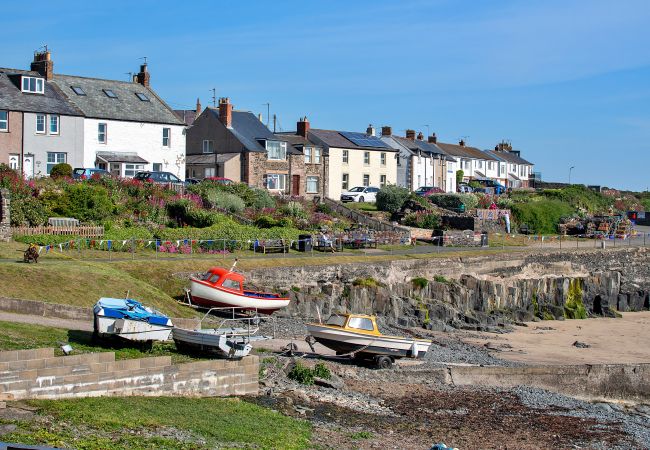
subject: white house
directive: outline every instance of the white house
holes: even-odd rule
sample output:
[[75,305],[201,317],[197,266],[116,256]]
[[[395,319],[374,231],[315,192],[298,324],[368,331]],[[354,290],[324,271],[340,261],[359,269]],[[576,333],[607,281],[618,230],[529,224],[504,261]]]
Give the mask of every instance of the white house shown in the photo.
[[498,167],[498,160],[493,156],[474,147],[468,147],[462,139],[458,144],[436,143],[442,150],[456,159],[458,163],[455,171],[463,170],[463,181],[469,181],[473,179],[496,178]]
[[534,167],[533,163],[521,158],[519,150],[514,150],[509,142],[501,142],[495,146],[495,150],[487,150],[483,152],[499,160],[497,176],[501,183],[510,188],[529,187]]

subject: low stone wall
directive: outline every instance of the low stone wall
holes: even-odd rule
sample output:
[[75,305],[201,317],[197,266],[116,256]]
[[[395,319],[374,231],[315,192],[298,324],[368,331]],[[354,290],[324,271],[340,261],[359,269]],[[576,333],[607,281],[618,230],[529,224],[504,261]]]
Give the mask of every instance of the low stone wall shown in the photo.
[[0,353],[0,400],[43,399],[54,399],[105,396],[212,396],[257,395],[259,383],[259,361],[257,356],[249,356],[238,361],[230,360],[212,360],[172,365],[170,356],[115,361],[115,356],[112,352],[53,357],[53,349],[34,350]]
[[0,189],[0,241],[10,241],[12,236],[10,224],[10,195],[9,190],[5,189]]
[[456,385],[479,385],[505,387],[512,387],[520,385],[537,387],[570,396],[587,399],[598,399],[640,401],[647,402],[650,398],[650,364],[628,365],[587,365],[565,366],[509,367],[470,367],[458,366],[448,367],[448,377],[447,382]]

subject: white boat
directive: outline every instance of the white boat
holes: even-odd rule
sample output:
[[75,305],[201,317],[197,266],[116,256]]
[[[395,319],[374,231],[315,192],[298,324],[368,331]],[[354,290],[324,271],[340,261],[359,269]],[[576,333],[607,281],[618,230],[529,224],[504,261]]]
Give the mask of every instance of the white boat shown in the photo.
[[199,277],[190,277],[190,302],[195,305],[208,308],[219,307],[233,307],[251,310],[266,314],[270,314],[279,309],[286,307],[291,302],[289,298],[273,293],[258,292],[244,289],[245,278],[240,274],[221,267],[213,267]]
[[169,339],[173,325],[170,319],[161,313],[143,305],[135,300],[131,299],[100,298],[93,308],[94,316],[94,335],[101,337],[111,337],[115,336],[126,340],[152,344],[153,341],[163,341]]
[[[256,313],[252,315],[242,316],[249,309],[237,308],[211,308],[206,314],[197,328],[192,330],[175,327],[172,333],[173,340],[179,350],[193,350],[214,353],[218,356],[229,359],[239,359],[248,355],[252,349],[252,343],[263,340],[270,339],[270,337],[259,335],[259,329],[258,325],[260,320]],[[230,317],[222,319],[218,327],[205,329],[201,328],[203,322],[213,311],[226,312]],[[238,328],[235,324],[242,325]]]
[[308,332],[316,341],[333,350],[339,355],[348,355],[360,359],[373,359],[379,368],[388,368],[396,359],[405,357],[416,358],[424,357],[431,345],[431,341],[427,340],[385,335],[381,334],[378,329],[375,316],[355,314],[337,314],[332,316],[324,323],[307,323]]

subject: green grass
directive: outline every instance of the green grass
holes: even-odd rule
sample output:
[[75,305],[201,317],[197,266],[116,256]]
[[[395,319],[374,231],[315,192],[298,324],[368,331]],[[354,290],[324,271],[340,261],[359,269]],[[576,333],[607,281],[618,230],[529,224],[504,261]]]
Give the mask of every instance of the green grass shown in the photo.
[[378,210],[376,203],[362,202],[351,202],[344,205],[348,207],[348,208],[361,211],[370,212],[377,212]]
[[0,351],[49,347],[55,347],[57,356],[63,355],[59,348],[62,343],[70,343],[73,348],[73,354],[100,352],[114,352],[116,359],[129,359],[159,356],[171,356],[173,363],[181,363],[196,360],[192,357],[178,352],[173,342],[156,342],[151,351],[145,352],[137,348],[127,347],[118,341],[104,340],[94,344],[91,339],[91,331],[69,330],[47,326],[0,321]]
[[[20,428],[13,433],[3,436],[3,440],[29,444],[60,446],[66,448],[111,450],[116,449],[194,449],[227,448],[299,449],[308,448],[311,428],[308,422],[292,419],[276,412],[238,399],[149,397],[130,397],[126,398],[93,398],[53,401],[30,401],[29,405],[38,409],[37,420],[30,422],[16,421]],[[162,431],[177,431],[162,438]]]

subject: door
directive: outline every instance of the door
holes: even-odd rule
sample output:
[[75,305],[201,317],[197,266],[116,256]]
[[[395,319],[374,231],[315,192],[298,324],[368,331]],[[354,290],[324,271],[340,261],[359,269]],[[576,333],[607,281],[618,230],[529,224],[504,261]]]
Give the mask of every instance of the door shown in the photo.
[[292,184],[291,195],[298,196],[300,195],[300,175],[292,175]]
[[121,164],[119,163],[111,163],[110,166],[111,170],[110,171],[113,176],[120,177],[121,175]]
[[23,160],[23,173],[26,178],[33,178],[34,174],[34,156],[32,155],[24,155]]

